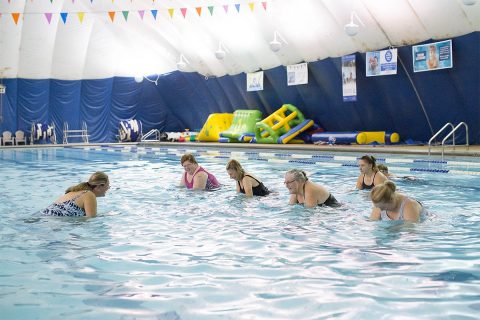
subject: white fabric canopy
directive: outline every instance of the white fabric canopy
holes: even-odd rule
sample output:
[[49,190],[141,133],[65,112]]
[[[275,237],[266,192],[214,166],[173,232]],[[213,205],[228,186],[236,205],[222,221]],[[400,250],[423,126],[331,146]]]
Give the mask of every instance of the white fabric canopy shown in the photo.
[[[115,76],[133,76],[170,73],[175,70],[181,53],[189,60],[185,71],[196,71],[207,76],[219,76],[272,68],[277,66],[341,56],[349,53],[370,51],[390,46],[402,46],[427,40],[449,38],[480,30],[480,3],[468,6],[461,0],[270,0],[264,1],[196,0],[13,0],[0,0],[0,78],[20,78],[39,79],[52,78],[69,80],[107,78]],[[353,21],[360,26],[357,36],[349,37],[344,31],[344,25],[350,22],[351,11],[357,13]],[[276,30],[286,42],[278,52],[271,51],[269,45]],[[214,55],[221,41],[227,52],[223,60],[218,60]],[[17,23],[13,17],[19,12]],[[109,12],[114,12],[113,22]],[[158,10],[155,18],[153,10]]]

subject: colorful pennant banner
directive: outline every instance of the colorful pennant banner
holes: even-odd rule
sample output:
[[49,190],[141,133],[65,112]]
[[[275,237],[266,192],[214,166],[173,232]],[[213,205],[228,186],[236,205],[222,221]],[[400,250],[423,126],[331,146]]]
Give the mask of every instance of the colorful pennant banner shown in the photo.
[[[191,8],[187,7],[160,9],[162,11],[166,10],[168,16],[172,19],[176,16],[174,12],[180,10],[181,16],[185,19],[189,14],[187,12],[195,10],[197,16],[202,18],[202,12],[204,8],[207,8],[211,16],[213,16],[215,11],[215,7],[222,6],[225,14],[229,14],[229,3],[224,5],[213,5],[201,7],[193,7]],[[85,14],[90,15],[97,15],[103,13],[98,11],[92,12],[84,12],[73,11],[69,12],[48,12],[40,13],[44,15],[48,24],[51,24],[52,19],[55,15],[59,15],[64,25],[67,24],[68,15],[72,14],[76,14],[81,24],[84,20]],[[121,13],[127,23],[130,12],[137,12],[139,16],[140,20],[144,21],[144,15],[146,10],[121,10],[117,11],[105,11],[112,23],[114,22],[116,13]],[[234,4],[237,13],[241,13],[241,8],[246,4],[252,13],[255,12],[255,3],[261,3],[263,10],[267,12],[267,7],[268,1],[262,1],[260,2],[256,2],[238,3]],[[9,12],[0,12],[0,20],[4,14],[10,14],[16,26],[18,23],[20,16],[24,17],[29,15],[40,14],[37,12],[33,13]],[[154,20],[157,20],[157,16],[159,9],[153,9],[148,11],[150,11]],[[92,5],[94,0],[89,1]],[[52,4],[54,0],[49,0]],[[113,4],[115,0],[110,0]],[[8,4],[12,1],[8,0]],[[72,0],[72,4],[76,1]],[[151,1],[155,4],[155,0]]]

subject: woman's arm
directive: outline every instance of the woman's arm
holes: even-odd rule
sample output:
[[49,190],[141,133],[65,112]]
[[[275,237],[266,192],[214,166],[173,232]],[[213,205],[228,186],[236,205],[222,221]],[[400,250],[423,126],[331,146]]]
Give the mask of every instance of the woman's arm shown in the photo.
[[379,208],[375,207],[372,210],[370,217],[370,220],[375,220],[373,221],[380,220],[381,216],[381,210]]
[[291,194],[290,196],[289,205],[297,204],[298,203],[297,196],[296,194]]
[[87,217],[95,217],[97,213],[97,204],[96,197],[94,193],[89,191],[82,197],[83,199],[83,208],[85,211]]
[[196,190],[203,190],[205,189],[208,177],[207,173],[202,171],[203,172],[197,172],[197,174],[195,174],[193,184],[193,189]]
[[361,173],[357,179],[356,186],[356,188],[360,190],[364,188],[362,186],[363,178],[362,180],[363,175]]
[[244,190],[247,197],[251,197],[253,196],[252,183],[253,178],[247,177],[245,176],[242,180]]
[[181,177],[181,179],[179,185],[180,186],[184,186],[182,187],[186,186],[185,183],[186,172],[184,172]]

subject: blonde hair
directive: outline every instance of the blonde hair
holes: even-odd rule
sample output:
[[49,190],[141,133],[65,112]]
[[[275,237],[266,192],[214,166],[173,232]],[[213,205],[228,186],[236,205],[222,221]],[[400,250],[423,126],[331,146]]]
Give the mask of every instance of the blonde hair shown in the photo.
[[292,169],[288,171],[287,174],[290,174],[294,176],[294,180],[296,181],[300,181],[304,182],[308,180],[307,176],[305,172],[305,171],[298,169]]
[[379,171],[385,171],[387,174],[389,171],[387,166],[383,164],[379,164],[377,167]]
[[240,177],[238,178],[243,179],[245,172],[243,168],[240,163],[236,160],[234,159],[230,159],[232,160],[229,160],[226,166],[226,170],[233,170],[239,173]]
[[390,202],[393,198],[395,194],[396,186],[392,181],[388,180],[376,186],[371,190],[370,195],[371,200],[375,203],[384,202]]
[[69,187],[65,192],[66,193],[87,190],[91,191],[97,186],[108,184],[109,180],[107,175],[103,172],[98,171],[98,172],[93,173],[89,179],[88,182],[83,182],[74,186]]
[[183,165],[184,162],[188,161],[192,163],[193,164],[198,164],[195,158],[192,154],[188,153],[186,154],[184,154],[181,158],[181,164]]

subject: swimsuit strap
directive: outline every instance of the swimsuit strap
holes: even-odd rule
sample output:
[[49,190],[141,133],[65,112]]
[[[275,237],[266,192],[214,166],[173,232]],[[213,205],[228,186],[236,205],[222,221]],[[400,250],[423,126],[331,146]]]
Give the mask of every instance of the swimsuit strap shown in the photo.
[[76,196],[69,200],[67,201],[74,201],[76,200],[83,195],[89,191],[90,190],[84,190],[84,191],[76,195]]

